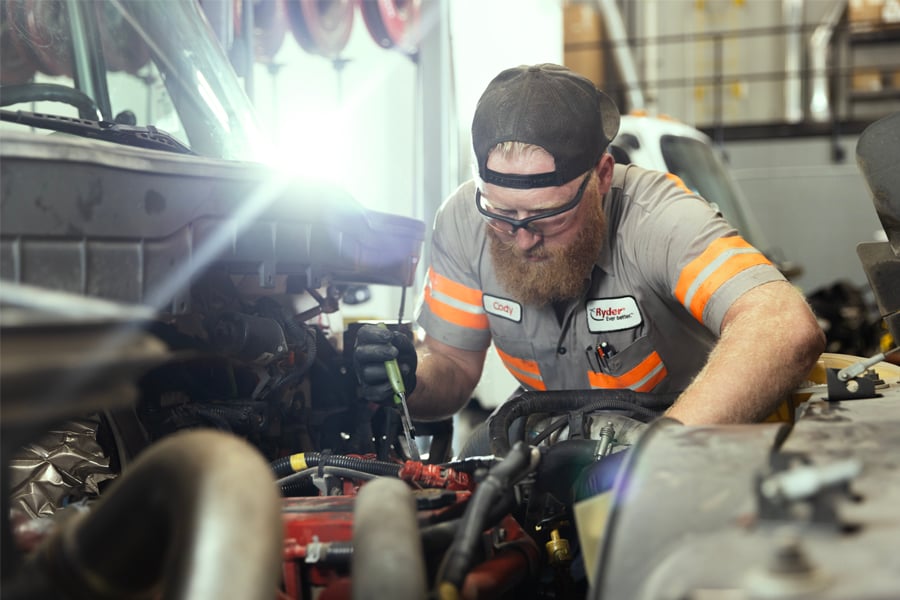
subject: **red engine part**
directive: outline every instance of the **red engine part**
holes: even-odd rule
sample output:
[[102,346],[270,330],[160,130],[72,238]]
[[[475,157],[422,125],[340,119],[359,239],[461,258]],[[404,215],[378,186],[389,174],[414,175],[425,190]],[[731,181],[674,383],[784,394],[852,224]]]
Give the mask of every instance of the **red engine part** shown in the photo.
[[468,474],[456,471],[450,468],[414,461],[407,461],[400,470],[399,477],[405,481],[421,485],[425,487],[440,488],[452,490],[471,490],[473,486],[471,478]]
[[[283,598],[329,600],[349,600],[351,596],[350,558],[355,496],[292,498],[283,500],[283,519],[285,530],[283,571],[285,590]],[[461,598],[500,598],[525,582],[536,577],[540,570],[541,552],[537,544],[522,528],[512,516],[506,516],[497,527],[486,533],[486,547],[494,548],[488,558],[471,569],[461,590]],[[430,489],[413,491],[417,501],[420,526],[442,520],[451,511],[460,512],[472,492]]]
[[481,599],[505,597],[508,592],[512,591],[518,586],[537,576],[540,569],[541,552],[536,542],[525,532],[514,518],[507,515],[496,530],[500,538],[494,541],[495,554],[485,561],[475,566],[465,578],[460,597],[464,599]]
[[[298,599],[309,598],[328,599],[350,598],[349,572],[355,499],[353,495],[340,496],[293,498],[284,499],[282,512],[285,532],[283,559],[283,572],[285,591],[288,597]],[[457,510],[469,498],[471,492],[429,489],[413,491],[418,507],[419,522],[423,524],[437,521],[450,510]]]

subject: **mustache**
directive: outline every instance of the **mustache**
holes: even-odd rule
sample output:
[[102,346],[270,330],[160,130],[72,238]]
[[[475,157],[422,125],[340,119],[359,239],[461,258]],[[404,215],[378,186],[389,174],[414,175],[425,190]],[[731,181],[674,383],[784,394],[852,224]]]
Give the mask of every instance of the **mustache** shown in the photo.
[[488,230],[489,235],[493,238],[495,243],[503,254],[521,259],[529,259],[533,258],[542,259],[550,258],[551,253],[547,248],[543,240],[533,247],[522,252],[514,240],[502,239],[499,235],[492,231]]

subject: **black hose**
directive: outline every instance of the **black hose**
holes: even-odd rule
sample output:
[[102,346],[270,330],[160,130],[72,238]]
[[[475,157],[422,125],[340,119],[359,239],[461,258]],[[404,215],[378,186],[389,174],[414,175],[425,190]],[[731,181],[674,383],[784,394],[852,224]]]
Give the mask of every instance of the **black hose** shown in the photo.
[[[307,452],[280,458],[272,462],[270,466],[278,479],[310,467],[324,466],[350,469],[378,476],[398,477],[402,465],[386,461],[371,460],[343,455],[338,455],[315,452]],[[298,469],[294,468],[293,461],[303,465]]]
[[438,588],[450,583],[456,590],[461,589],[486,526],[487,518],[498,501],[509,492],[511,486],[533,470],[536,465],[532,463],[532,449],[520,441],[509,452],[505,458],[491,469],[484,481],[479,484],[469,502],[452,545],[443,558],[436,580]]
[[[463,518],[459,517],[451,520],[427,525],[420,527],[423,547],[426,556],[437,555],[443,555],[456,537],[463,522]],[[484,528],[488,529],[496,525],[516,507],[515,494],[510,490],[491,506],[484,521]]]
[[283,497],[289,497],[297,495],[307,495],[307,490],[298,484],[305,480],[309,480],[318,473],[322,475],[330,475],[345,478],[363,480],[370,480],[379,476],[373,474],[353,469],[331,466],[320,466],[318,467],[311,467],[285,477],[277,481],[278,485]]
[[335,563],[346,564],[351,561],[353,553],[353,546],[352,542],[333,541],[324,545],[324,550],[322,555],[320,561],[328,563]]
[[244,404],[228,405],[218,404],[210,405],[188,405],[173,413],[180,417],[188,417],[192,415],[198,419],[201,419],[215,428],[224,431],[247,435],[257,433],[260,424],[255,417],[260,413],[255,407]]
[[488,424],[491,450],[494,455],[503,456],[510,450],[509,428],[517,418],[537,413],[549,414],[577,410],[584,413],[606,410],[616,410],[644,421],[651,421],[660,416],[664,410],[674,402],[679,393],[661,394],[638,393],[631,390],[604,390],[565,390],[546,392],[527,391],[503,404],[489,417]]
[[278,302],[268,297],[263,297],[256,302],[256,309],[261,316],[275,321],[281,328],[287,340],[295,345],[297,349],[304,357],[303,363],[295,366],[291,371],[285,374],[270,387],[265,399],[277,399],[280,391],[301,381],[307,374],[317,358],[317,338],[316,331],[311,327],[301,322],[296,321],[293,317],[286,315],[284,310]]
[[317,496],[321,493],[311,478],[302,478],[304,479],[278,484],[282,497],[287,498]]
[[79,117],[83,119],[96,120],[102,119],[101,111],[95,101],[88,95],[77,89],[62,85],[45,83],[31,83],[22,85],[2,85],[2,96],[0,96],[0,107],[24,102],[41,101],[47,101],[65,103],[78,109]]
[[567,506],[571,506],[575,501],[577,488],[575,484],[580,481],[583,473],[597,462],[596,453],[600,443],[596,440],[584,439],[575,439],[562,441],[556,444],[541,448],[541,459],[534,478],[535,482],[532,497],[536,497],[540,494],[549,493],[560,502]]
[[305,375],[313,365],[317,357],[318,350],[316,333],[312,328],[297,322],[290,318],[284,320],[284,328],[289,337],[296,341],[299,349],[303,352],[305,358],[303,363],[296,367],[295,371],[299,371],[300,375]]
[[476,456],[466,457],[447,462],[440,463],[440,467],[451,468],[458,472],[471,474],[480,471],[485,471],[496,465],[499,459],[492,457]]
[[548,438],[554,433],[560,430],[569,423],[569,416],[565,415],[552,422],[542,431],[534,437],[529,440],[529,443],[536,446]]
[[612,489],[616,477],[628,454],[629,450],[624,450],[609,455],[585,468],[575,483],[575,502],[594,496]]

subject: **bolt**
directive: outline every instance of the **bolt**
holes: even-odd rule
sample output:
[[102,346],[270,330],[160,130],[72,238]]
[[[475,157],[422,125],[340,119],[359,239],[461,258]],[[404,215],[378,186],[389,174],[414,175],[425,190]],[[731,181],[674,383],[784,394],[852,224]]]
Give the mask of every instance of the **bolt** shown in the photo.
[[775,550],[769,566],[769,572],[790,575],[803,575],[811,573],[813,568],[802,546],[799,536],[793,530],[779,534],[775,542]]

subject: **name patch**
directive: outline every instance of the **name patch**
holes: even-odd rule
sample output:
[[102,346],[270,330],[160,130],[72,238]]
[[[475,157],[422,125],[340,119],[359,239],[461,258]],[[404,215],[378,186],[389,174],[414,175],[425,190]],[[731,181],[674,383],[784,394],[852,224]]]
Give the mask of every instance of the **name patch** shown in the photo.
[[521,322],[522,314],[522,308],[520,304],[514,301],[485,294],[483,294],[483,307],[487,313],[516,322]]
[[609,298],[589,300],[586,304],[587,318],[589,331],[594,333],[616,331],[634,328],[642,324],[642,316],[633,297],[627,296],[616,298]]

